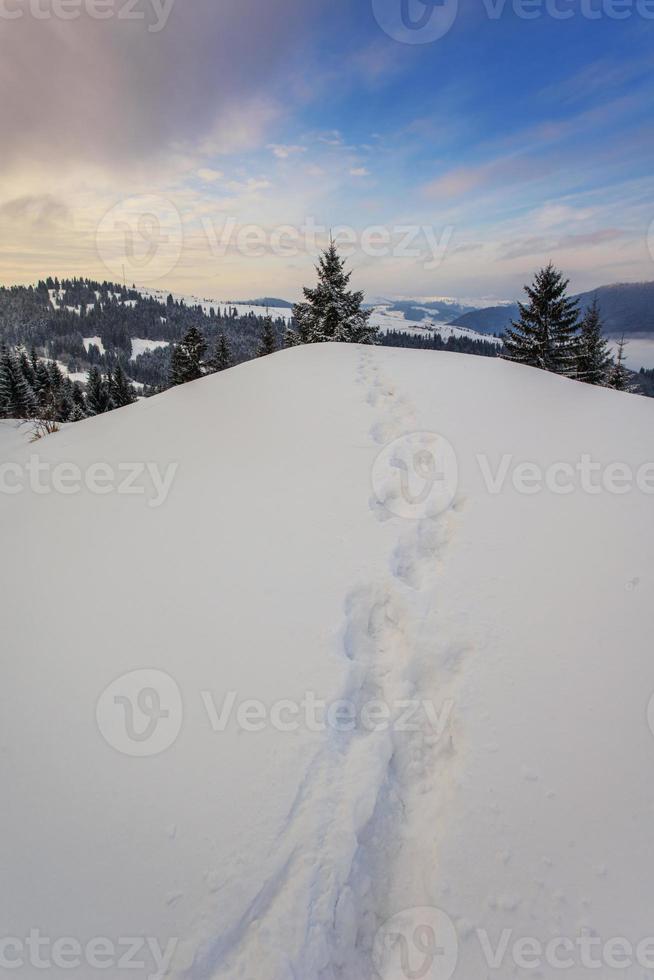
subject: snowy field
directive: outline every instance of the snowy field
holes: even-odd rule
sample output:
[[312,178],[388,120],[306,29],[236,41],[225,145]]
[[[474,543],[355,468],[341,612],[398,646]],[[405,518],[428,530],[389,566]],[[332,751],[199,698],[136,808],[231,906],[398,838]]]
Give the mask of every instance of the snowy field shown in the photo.
[[[72,427],[28,448],[9,429],[3,454],[16,465],[7,481],[15,484],[31,454],[38,451],[41,479],[53,492],[0,493],[3,598],[4,702],[0,739],[4,773],[2,934],[22,940],[38,928],[54,965],[56,938],[72,937],[82,951],[82,969],[24,967],[13,974],[22,978],[165,976],[174,980],[506,980],[520,976],[653,978],[642,943],[654,933],[652,830],[654,738],[647,719],[654,683],[652,639],[654,524],[643,464],[651,460],[654,403],[493,359],[435,352],[329,345],[294,348]],[[77,468],[80,493],[57,491],[55,473],[62,462]],[[628,968],[615,970],[617,936],[633,945]],[[117,968],[130,936],[142,970]],[[542,960],[550,941],[567,970]],[[573,467],[592,459],[592,487]],[[616,492],[628,472],[640,474],[628,493]],[[600,969],[582,965],[590,946]]]
[[[288,323],[292,318],[292,307],[271,307],[233,302],[229,300],[203,297],[191,294],[172,294],[175,300],[182,301],[188,306],[200,306],[205,314],[209,314],[211,309],[222,311],[236,309],[239,316],[246,316],[250,314],[261,317],[270,315],[275,319],[281,318]],[[160,302],[165,304],[169,293],[161,290],[145,287],[138,287],[140,292],[146,296],[151,296]]]
[[97,336],[92,337],[83,339],[83,344],[86,351],[88,353],[90,347],[95,346],[99,351],[101,355],[105,355],[106,351],[101,338]]
[[132,361],[136,360],[142,354],[153,350],[165,348],[169,346],[169,341],[157,340],[153,340],[145,338],[131,338],[132,353],[130,359]]
[[501,347],[502,341],[494,336],[483,334],[467,328],[456,327],[429,317],[428,310],[425,310],[425,319],[419,321],[408,319],[402,311],[394,310],[389,305],[380,305],[373,308],[370,322],[382,331],[395,330],[412,335],[421,336],[428,336],[433,333],[439,333],[445,342],[451,337],[487,341]]

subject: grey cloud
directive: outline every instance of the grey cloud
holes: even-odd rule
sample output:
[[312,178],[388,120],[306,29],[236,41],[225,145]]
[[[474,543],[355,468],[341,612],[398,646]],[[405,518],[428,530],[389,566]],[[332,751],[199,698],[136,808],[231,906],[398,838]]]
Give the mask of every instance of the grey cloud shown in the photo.
[[69,221],[70,217],[69,209],[65,204],[49,194],[42,195],[29,195],[15,198],[6,202],[0,206],[0,219],[5,219],[38,228],[43,228],[51,225]]
[[[111,19],[97,20],[85,13],[91,0],[79,0],[83,11],[77,20],[37,19],[29,11],[30,0],[17,0],[24,13],[18,20],[0,19],[0,124],[2,135],[0,169],[22,158],[44,164],[70,159],[102,163],[146,160],[173,147],[183,149],[207,138],[222,123],[231,124],[242,109],[260,100],[274,99],[276,82],[290,63],[299,37],[308,30],[326,0],[175,0],[167,22],[159,32],[152,32],[168,0],[132,0],[114,0]],[[144,16],[141,20],[121,19],[117,14],[130,8]],[[45,10],[53,0],[40,0]]]
[[524,257],[571,248],[587,246],[591,247],[600,244],[624,238],[627,233],[621,229],[608,228],[587,233],[571,234],[562,236],[538,237],[517,240],[505,243],[500,258],[506,260]]

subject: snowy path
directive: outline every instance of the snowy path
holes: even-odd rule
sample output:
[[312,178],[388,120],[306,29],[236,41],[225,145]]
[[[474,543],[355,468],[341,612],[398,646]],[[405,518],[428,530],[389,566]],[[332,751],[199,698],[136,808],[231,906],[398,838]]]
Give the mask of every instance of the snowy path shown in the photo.
[[[462,506],[459,500],[445,513],[415,521],[393,517],[373,494],[370,500],[371,519],[382,524],[390,521],[392,540],[387,573],[351,590],[346,597],[341,652],[351,663],[341,696],[354,711],[357,721],[351,732],[334,731],[309,766],[263,878],[264,885],[233,933],[206,944],[189,973],[193,980],[242,977],[362,980],[372,975],[374,956],[380,976],[386,975],[373,941],[382,923],[409,904],[430,904],[429,888],[422,879],[432,839],[434,862],[439,814],[447,800],[448,766],[456,752],[452,713],[456,689],[456,668],[465,645],[444,645],[444,662],[438,660],[431,640],[439,622],[438,584]],[[377,366],[374,350],[361,353],[356,379],[370,412],[370,446],[374,449],[414,431],[415,410]],[[387,707],[389,717],[373,732],[360,720],[379,703]]]

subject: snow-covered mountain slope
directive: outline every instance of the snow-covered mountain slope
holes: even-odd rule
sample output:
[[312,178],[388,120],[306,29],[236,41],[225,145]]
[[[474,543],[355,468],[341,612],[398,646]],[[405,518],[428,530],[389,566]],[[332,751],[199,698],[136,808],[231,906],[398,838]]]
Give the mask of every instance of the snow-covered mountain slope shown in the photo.
[[[632,964],[619,974],[641,980],[654,974],[643,962],[654,922],[651,888],[654,739],[647,720],[654,678],[651,638],[654,536],[651,453],[652,401],[588,387],[503,361],[434,352],[330,345],[287,350],[68,429],[29,447],[8,446],[1,478],[24,491],[0,496],[4,671],[1,727],[3,888],[1,919],[7,960],[23,959],[19,977],[43,977],[26,942],[32,929],[49,940],[36,951],[59,980],[76,954],[83,978],[157,975],[194,980],[381,980],[508,977],[561,975],[546,957],[573,958],[567,975],[582,978],[589,946],[608,977],[617,936],[632,943]],[[31,455],[39,482],[53,492],[35,492],[23,470]],[[130,952],[144,967],[128,975],[118,964]]]
[[[247,316],[251,314],[255,316],[262,317],[269,315],[276,319],[280,318],[289,323],[292,318],[292,307],[272,306],[259,305],[250,303],[235,302],[227,299],[221,299],[202,297],[192,294],[172,294],[175,300],[182,301],[188,306],[200,306],[207,315],[212,309],[222,311],[236,309],[239,316]],[[139,292],[146,296],[151,296],[161,302],[165,303],[169,292],[153,288],[139,287]]]
[[425,315],[421,320],[408,318],[404,311],[395,309],[390,304],[384,304],[373,307],[370,322],[382,331],[391,330],[418,336],[427,336],[437,332],[445,342],[451,337],[475,340],[483,340],[501,346],[502,340],[491,335],[485,335],[475,330],[464,327],[458,327],[433,317],[428,309],[421,310]]

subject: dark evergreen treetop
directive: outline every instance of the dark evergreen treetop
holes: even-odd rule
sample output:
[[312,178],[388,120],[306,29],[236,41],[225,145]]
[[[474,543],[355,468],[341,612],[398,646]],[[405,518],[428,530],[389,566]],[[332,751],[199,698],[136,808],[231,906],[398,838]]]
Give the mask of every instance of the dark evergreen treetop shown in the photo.
[[259,357],[268,355],[274,353],[277,349],[277,343],[276,332],[271,317],[268,315],[264,321],[260,343],[257,352]]
[[136,397],[133,386],[129,382],[120,362],[118,362],[113,373],[112,384],[110,390],[110,396],[115,408],[128,406],[136,401]]
[[203,374],[203,359],[207,349],[206,341],[202,333],[195,327],[191,327],[184,336],[178,345],[174,348],[171,358],[171,371],[170,382],[172,386],[178,385],[201,378]]
[[221,333],[219,337],[214,351],[207,363],[207,369],[209,373],[216,373],[227,369],[231,367],[233,363],[233,358],[231,350],[225,334]]

